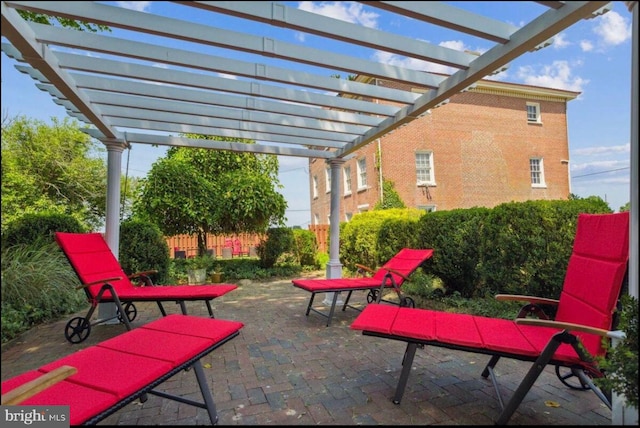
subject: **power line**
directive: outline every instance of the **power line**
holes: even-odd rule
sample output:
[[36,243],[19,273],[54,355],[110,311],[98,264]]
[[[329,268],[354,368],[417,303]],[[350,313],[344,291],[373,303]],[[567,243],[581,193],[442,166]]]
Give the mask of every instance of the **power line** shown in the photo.
[[622,170],[628,169],[631,167],[622,167],[624,168],[620,168],[611,170],[603,171],[587,174],[576,176],[571,177],[574,178],[572,179],[578,178],[596,175],[612,172],[614,172]]

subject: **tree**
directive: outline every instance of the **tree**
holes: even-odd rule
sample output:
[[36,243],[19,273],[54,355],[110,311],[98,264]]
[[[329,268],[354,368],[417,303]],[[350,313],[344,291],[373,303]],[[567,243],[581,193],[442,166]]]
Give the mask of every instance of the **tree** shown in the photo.
[[[282,226],[285,220],[286,200],[277,190],[282,187],[277,178],[278,162],[276,156],[218,150],[173,147],[169,149],[166,156],[154,163],[147,177],[143,180],[140,196],[134,205],[134,215],[156,223],[165,235],[197,234],[199,254],[206,254],[206,234],[264,233],[269,227]],[[211,139],[251,144],[251,141],[213,137]],[[189,138],[204,138],[189,134]]]
[[95,24],[82,21],[78,21],[61,17],[57,17],[24,10],[18,10],[18,12],[23,19],[34,22],[47,25],[54,25],[56,21],[63,27],[83,31],[95,32],[102,31],[111,31],[111,29],[107,26],[99,24]]
[[100,227],[104,220],[106,202],[107,170],[104,159],[100,157],[104,149],[94,143],[90,136],[80,131],[78,123],[66,117],[62,122],[52,117],[52,125],[22,116],[11,120],[3,121],[2,132],[2,229],[9,222],[28,213],[37,213],[46,212],[72,215],[82,223],[94,228]]

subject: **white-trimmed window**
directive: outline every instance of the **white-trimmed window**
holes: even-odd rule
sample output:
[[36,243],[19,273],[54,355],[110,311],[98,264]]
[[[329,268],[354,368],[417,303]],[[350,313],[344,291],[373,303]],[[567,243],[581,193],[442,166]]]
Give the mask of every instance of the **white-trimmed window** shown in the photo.
[[530,158],[530,171],[531,183],[532,187],[546,187],[544,175],[544,171],[543,158]]
[[319,215],[317,214],[318,213],[314,214],[314,223],[315,225],[319,225],[320,223],[319,219]]
[[540,107],[539,103],[528,102],[526,103],[527,115],[527,119],[528,123],[541,123]]
[[345,215],[345,221],[348,222],[352,219],[353,215],[351,212],[346,212]]
[[327,215],[327,224],[330,225],[331,223],[331,215],[329,215],[331,214]]
[[325,175],[326,189],[326,193],[330,193],[331,191],[331,168],[329,167],[328,166],[325,170]]
[[418,205],[417,208],[421,210],[423,210],[427,212],[435,212],[436,210],[436,205]]
[[357,182],[358,190],[367,189],[367,175],[366,162],[366,158],[362,158],[357,160]]
[[352,192],[351,183],[351,170],[350,166],[347,166],[343,168],[343,174],[344,194],[349,196]]
[[313,178],[313,197],[314,199],[318,198],[318,180],[317,176],[314,175]]
[[431,185],[435,185],[434,171],[433,164],[433,152],[429,151],[420,151],[415,154],[417,184],[417,186]]
[[358,213],[361,213],[369,211],[369,204],[362,204],[357,206],[358,210]]

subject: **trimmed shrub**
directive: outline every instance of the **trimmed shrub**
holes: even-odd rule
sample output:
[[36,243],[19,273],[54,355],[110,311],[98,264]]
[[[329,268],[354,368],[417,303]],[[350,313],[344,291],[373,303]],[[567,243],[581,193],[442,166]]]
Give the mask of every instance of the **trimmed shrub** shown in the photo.
[[316,259],[316,255],[318,248],[316,237],[314,233],[308,230],[300,229],[293,229],[293,252],[297,261],[300,266],[304,267],[308,266],[317,269],[319,266]]
[[46,242],[55,242],[54,232],[58,232],[84,233],[86,231],[82,224],[74,217],[70,215],[54,213],[39,213],[37,214],[27,214],[20,218],[8,224],[2,236],[2,248],[7,248],[12,246],[25,244],[28,245],[42,239]]
[[155,284],[167,283],[170,263],[169,248],[159,228],[152,223],[139,220],[127,220],[121,223],[120,228],[119,261],[123,269],[128,275],[139,272],[152,270],[156,270],[157,274],[149,275]]
[[263,268],[272,268],[276,263],[281,255],[292,250],[293,248],[293,233],[292,229],[284,227],[277,228],[271,228],[267,230],[265,239],[260,242],[256,248],[256,251],[260,260],[260,266]]

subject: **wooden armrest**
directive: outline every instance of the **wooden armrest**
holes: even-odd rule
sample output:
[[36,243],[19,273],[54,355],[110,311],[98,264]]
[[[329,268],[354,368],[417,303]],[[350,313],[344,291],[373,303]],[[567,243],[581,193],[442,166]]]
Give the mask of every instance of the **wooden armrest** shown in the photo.
[[139,278],[137,277],[152,275],[150,274],[155,274],[159,271],[155,270],[151,270],[147,271],[139,272],[129,275],[128,278],[130,279]]
[[397,275],[402,277],[405,281],[408,281],[409,279],[406,275],[394,269],[386,268],[384,268],[386,271]]
[[554,321],[552,320],[546,320],[530,318],[519,318],[515,319],[516,324],[536,326],[548,327],[594,334],[605,337],[611,333],[610,331],[594,327],[571,323]]
[[81,285],[76,287],[77,290],[84,288],[94,285],[100,284],[104,284],[113,281],[117,281],[122,279],[122,277],[112,277],[110,278],[102,279]]
[[63,365],[57,368],[12,390],[1,396],[1,405],[16,405],[59,382],[78,372],[75,367]]
[[368,272],[374,274],[376,271],[364,265],[360,264],[355,264],[355,265],[357,268]]
[[495,296],[495,300],[502,301],[524,301],[535,304],[547,304],[557,306],[560,300],[539,297],[522,295],[517,295],[499,294]]

